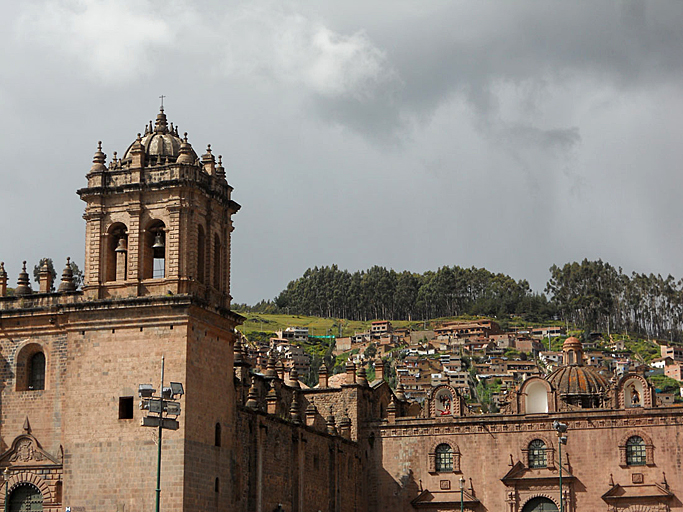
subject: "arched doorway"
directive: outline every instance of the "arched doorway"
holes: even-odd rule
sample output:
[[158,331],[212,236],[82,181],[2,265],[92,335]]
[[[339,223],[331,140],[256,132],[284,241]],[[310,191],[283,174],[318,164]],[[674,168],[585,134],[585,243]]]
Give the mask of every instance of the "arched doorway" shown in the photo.
[[39,489],[30,484],[21,484],[11,492],[9,499],[9,512],[43,512],[43,496]]
[[531,500],[523,507],[522,512],[558,512],[558,509],[555,503],[551,500],[547,498],[543,497],[538,497]]

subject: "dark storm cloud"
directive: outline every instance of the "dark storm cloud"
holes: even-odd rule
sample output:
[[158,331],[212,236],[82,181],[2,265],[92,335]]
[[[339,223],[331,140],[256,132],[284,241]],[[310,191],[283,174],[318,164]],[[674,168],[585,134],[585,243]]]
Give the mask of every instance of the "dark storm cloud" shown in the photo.
[[0,22],[0,43],[11,51],[0,53],[0,115],[7,126],[0,144],[3,166],[1,189],[0,254],[14,281],[22,260],[50,255],[59,263],[69,254],[78,261],[83,252],[82,205],[72,191],[82,186],[97,140],[104,140],[105,152],[123,151],[155,112],[158,94],[168,95],[167,112],[199,151],[209,142],[223,155],[236,199],[244,205],[236,220],[232,287],[235,300],[253,302],[274,295],[309,266],[336,263],[353,270],[377,264],[420,271],[448,264],[477,265],[529,279],[536,289],[543,289],[550,264],[597,256],[628,269],[683,275],[678,221],[683,209],[674,191],[681,189],[680,119],[683,115],[683,3],[675,2],[422,1],[362,2],[251,1],[238,3],[141,0],[37,0],[8,5]]

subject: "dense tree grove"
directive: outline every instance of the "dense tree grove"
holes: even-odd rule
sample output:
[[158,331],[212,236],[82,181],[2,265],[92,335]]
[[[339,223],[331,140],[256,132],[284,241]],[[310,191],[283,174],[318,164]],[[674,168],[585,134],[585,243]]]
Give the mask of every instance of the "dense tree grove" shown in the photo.
[[[417,274],[405,271],[399,273],[377,265],[366,271],[349,272],[334,266],[308,269],[301,278],[291,282],[274,301],[277,310],[284,313],[345,318],[354,320],[389,319],[421,320],[445,316],[470,315],[483,315],[505,317],[516,313],[532,320],[546,320],[554,314],[554,310],[543,295],[534,294],[525,280],[517,281],[503,274],[493,274],[485,269],[453,267],[443,267],[438,270]],[[272,304],[262,304],[263,308],[273,307]]]
[[596,261],[585,260],[580,263],[568,263],[561,267],[553,265],[550,269],[551,276],[546,287],[546,292],[552,295],[552,301],[556,306],[561,317],[568,322],[586,329],[640,333],[647,336],[680,340],[683,329],[683,280],[676,281],[671,275],[664,278],[660,275],[632,273],[630,277],[618,269],[600,260]]
[[396,271],[377,266],[365,271],[350,272],[334,266],[308,269],[302,277],[293,281],[272,301],[263,301],[254,306],[236,305],[237,310],[344,318],[354,320],[386,319],[393,320],[422,320],[445,316],[482,315],[505,319],[514,315],[528,321],[542,322],[558,318],[577,329],[624,332],[679,341],[683,339],[683,280],[676,281],[672,276],[633,273],[629,276],[604,261],[585,261],[550,267],[550,277],[545,290],[549,297],[532,292],[526,279],[517,281],[505,274],[495,274],[483,268],[444,267],[421,274]]

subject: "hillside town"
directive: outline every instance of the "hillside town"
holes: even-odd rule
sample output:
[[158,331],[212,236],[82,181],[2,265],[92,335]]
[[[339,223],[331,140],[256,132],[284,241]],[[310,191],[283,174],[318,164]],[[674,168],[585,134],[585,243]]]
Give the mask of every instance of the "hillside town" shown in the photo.
[[[488,319],[446,321],[431,329],[395,328],[389,320],[372,321],[366,331],[342,337],[312,335],[307,327],[292,326],[279,330],[268,341],[252,342],[245,335],[242,341],[254,366],[265,372],[270,359],[274,357],[282,376],[294,369],[302,376],[311,373],[314,357],[307,348],[333,342],[332,354],[339,363],[330,370],[330,382],[343,381],[346,360],[374,375],[377,364],[383,365],[383,375],[394,375],[393,385],[405,398],[421,402],[437,387],[448,384],[467,399],[468,408],[475,413],[498,412],[507,401],[507,391],[532,376],[547,376],[562,365],[562,343],[569,336],[564,327],[554,325],[518,328],[511,331],[502,329],[496,321]],[[636,351],[628,349],[624,337],[591,332],[583,342],[585,363],[610,381],[632,371],[647,378],[661,376],[683,383],[683,347],[652,339],[651,344],[661,357],[645,358]],[[664,404],[682,400],[682,388],[677,391],[657,389],[659,400]]]

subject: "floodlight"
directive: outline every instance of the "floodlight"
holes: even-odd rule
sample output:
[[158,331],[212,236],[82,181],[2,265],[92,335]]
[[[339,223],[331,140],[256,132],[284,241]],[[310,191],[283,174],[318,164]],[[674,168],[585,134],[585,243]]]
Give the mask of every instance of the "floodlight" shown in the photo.
[[175,398],[176,396],[180,397],[180,396],[184,395],[184,391],[182,383],[176,382],[171,382],[170,385],[173,397]]
[[149,398],[153,396],[153,395],[156,391],[157,390],[152,387],[152,384],[140,384],[138,389],[138,393],[139,397],[144,398]]
[[568,428],[567,424],[562,423],[557,420],[556,419],[553,423],[553,427],[557,432],[561,434],[566,433]]
[[163,387],[162,392],[162,397],[165,399],[171,399],[172,395],[172,391],[170,387]]

